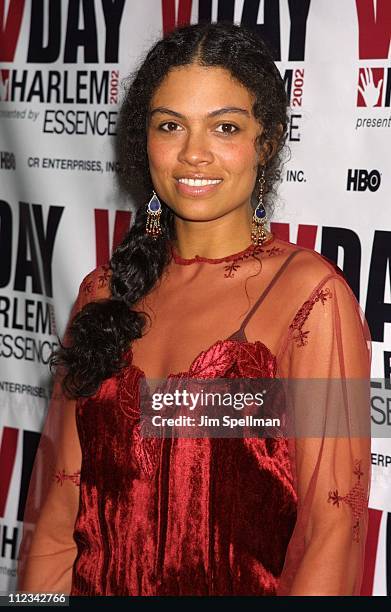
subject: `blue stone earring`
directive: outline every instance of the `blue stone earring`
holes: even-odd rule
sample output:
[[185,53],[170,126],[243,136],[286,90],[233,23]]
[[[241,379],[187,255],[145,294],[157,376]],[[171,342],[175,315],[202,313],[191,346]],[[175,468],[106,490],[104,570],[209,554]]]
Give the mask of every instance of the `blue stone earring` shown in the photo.
[[267,238],[267,234],[265,230],[264,225],[267,219],[266,211],[264,207],[263,202],[265,179],[265,174],[263,169],[258,181],[260,185],[259,189],[258,202],[257,206],[254,211],[252,219],[252,225],[251,238],[254,245],[262,245]]
[[146,234],[149,235],[155,241],[157,237],[162,235],[162,229],[160,225],[160,216],[162,212],[162,209],[160,201],[154,190],[153,194],[147,206],[147,211]]

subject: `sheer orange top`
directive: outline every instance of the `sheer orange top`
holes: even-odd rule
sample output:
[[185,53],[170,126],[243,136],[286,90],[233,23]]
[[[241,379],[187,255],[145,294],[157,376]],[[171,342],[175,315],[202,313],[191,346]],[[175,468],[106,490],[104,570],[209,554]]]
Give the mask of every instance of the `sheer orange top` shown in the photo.
[[[360,593],[367,522],[368,491],[370,476],[370,445],[367,430],[355,426],[369,423],[370,333],[361,308],[339,268],[318,253],[271,236],[266,243],[216,260],[198,256],[185,260],[170,243],[171,260],[155,287],[134,307],[149,315],[143,337],[132,342],[125,356],[126,364],[120,374],[104,381],[93,396],[71,400],[64,397],[57,379],[35,463],[25,513],[25,530],[19,561],[19,588],[31,592],[62,592],[74,595],[347,595]],[[321,435],[304,435],[294,438],[164,438],[152,447],[140,432],[139,380],[181,378],[275,378],[324,382],[322,395],[309,392],[311,385],[292,394],[295,416],[304,427],[315,418],[323,427]],[[110,296],[110,267],[102,265],[84,278],[71,317],[88,302]],[[365,382],[359,394],[350,391],[351,380]],[[340,393],[333,390],[337,380]]]

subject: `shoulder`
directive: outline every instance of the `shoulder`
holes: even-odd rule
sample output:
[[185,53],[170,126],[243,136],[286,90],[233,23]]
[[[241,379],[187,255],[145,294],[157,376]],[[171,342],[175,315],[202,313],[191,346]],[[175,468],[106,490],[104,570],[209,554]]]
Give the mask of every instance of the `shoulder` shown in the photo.
[[[88,303],[111,297],[110,285],[111,271],[108,264],[99,266],[87,274],[80,283],[78,294],[76,299],[73,304],[68,323],[69,326],[74,318]],[[67,332],[66,330],[65,335],[66,337]]]
[[97,267],[87,274],[83,279],[80,285],[79,292],[79,296],[85,303],[94,300],[107,298],[111,296],[110,285],[110,281],[112,273],[108,264],[105,264]]
[[333,261],[314,250],[281,240],[277,240],[278,246],[284,251],[283,260],[287,262],[287,266],[280,279],[279,285],[280,289],[279,297],[286,305],[287,310],[292,317],[296,312],[309,311],[317,304],[316,309],[331,312],[336,302],[350,309],[358,309],[358,302],[343,272]]
[[343,272],[335,262],[325,256],[310,248],[304,247],[284,240],[276,239],[276,244],[285,254],[285,260],[289,259],[287,268],[287,272],[291,280],[295,281],[297,288],[301,287],[308,292],[315,289],[324,282],[333,277],[342,280],[342,284],[348,284],[347,280]]

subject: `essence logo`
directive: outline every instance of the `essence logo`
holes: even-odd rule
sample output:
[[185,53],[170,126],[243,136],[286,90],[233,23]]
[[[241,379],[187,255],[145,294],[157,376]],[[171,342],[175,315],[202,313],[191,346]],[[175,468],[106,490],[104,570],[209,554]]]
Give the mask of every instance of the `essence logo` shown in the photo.
[[377,170],[368,171],[364,169],[349,169],[347,179],[347,191],[365,191],[369,189],[371,192],[375,192],[379,189],[381,182],[381,176],[379,171]]

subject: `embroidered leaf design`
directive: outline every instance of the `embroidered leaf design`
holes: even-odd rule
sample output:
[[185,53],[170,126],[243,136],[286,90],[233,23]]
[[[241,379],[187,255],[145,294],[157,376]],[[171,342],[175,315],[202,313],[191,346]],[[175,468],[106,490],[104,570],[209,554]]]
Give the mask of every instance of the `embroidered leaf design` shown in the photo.
[[107,287],[109,283],[110,277],[110,272],[108,266],[102,266],[101,271],[101,272],[98,276],[98,288],[100,288]]
[[226,272],[224,275],[225,278],[231,278],[233,277],[233,273],[238,270],[240,266],[234,262],[230,262],[232,263],[228,265],[224,268]]
[[223,376],[235,361],[240,348],[239,344],[236,342],[228,340],[223,341],[219,340],[206,350],[201,352],[193,362],[189,370],[189,374],[198,376],[196,378],[213,378]]
[[356,482],[349,492],[344,495],[340,495],[337,490],[330,490],[328,494],[328,502],[339,507],[340,502],[343,502],[350,506],[353,516],[354,521],[353,528],[353,540],[359,543],[360,535],[360,521],[368,504],[368,499],[361,482],[361,478],[364,474],[361,465],[361,460],[355,459],[354,464],[353,472],[356,477]]
[[83,289],[84,293],[86,293],[90,294],[92,292],[93,282],[94,281],[90,280],[84,284]]
[[274,377],[276,372],[276,359],[267,346],[260,341],[256,341],[253,343],[244,343],[240,345],[240,349],[237,361],[237,369],[240,376],[252,378],[263,378]]
[[119,406],[123,413],[129,418],[133,420],[138,420],[140,415],[139,396],[139,384],[140,380],[143,375],[142,371],[140,369],[131,366],[126,368],[123,375],[120,377],[119,386]]
[[67,474],[63,468],[60,472],[59,470],[55,475],[55,478],[56,482],[62,486],[67,479],[77,486],[80,486],[80,470],[77,471],[73,473]]
[[322,305],[333,295],[329,288],[318,289],[312,298],[306,301],[297,313],[289,327],[292,333],[292,337],[296,342],[298,347],[308,345],[308,337],[310,330],[303,331],[303,327],[307,320],[316,302],[321,301]]

